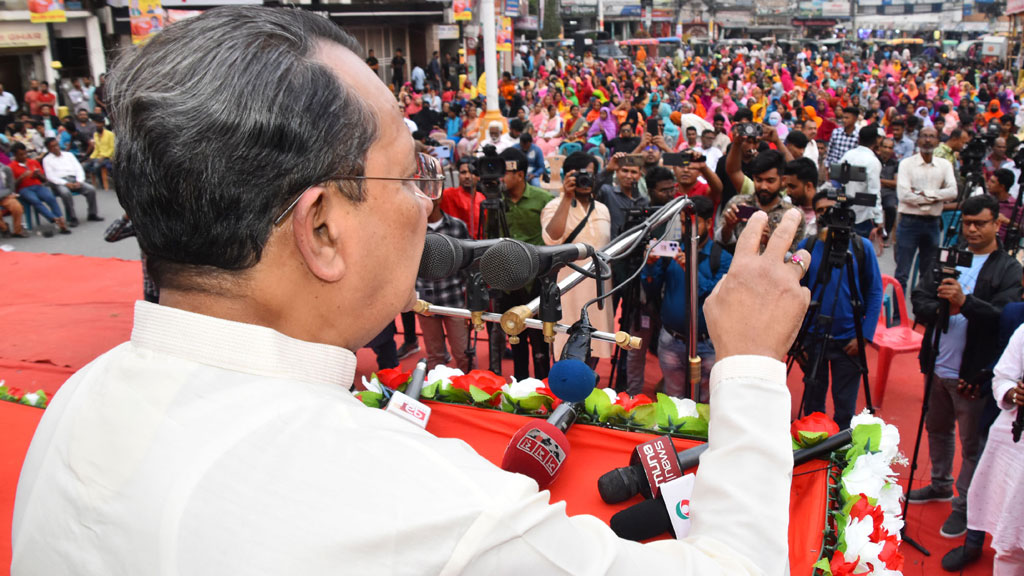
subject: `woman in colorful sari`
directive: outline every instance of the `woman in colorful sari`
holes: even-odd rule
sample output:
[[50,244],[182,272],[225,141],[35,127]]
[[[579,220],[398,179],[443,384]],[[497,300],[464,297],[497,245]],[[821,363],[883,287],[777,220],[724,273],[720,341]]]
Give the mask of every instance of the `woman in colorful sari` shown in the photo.
[[541,150],[545,157],[556,153],[561,143],[561,136],[563,125],[562,119],[559,113],[556,105],[552,103],[544,110],[544,119],[540,126],[535,126],[537,129],[536,134],[535,143]]
[[463,138],[458,142],[457,147],[460,157],[469,157],[476,149],[479,143],[480,131],[480,123],[475,105],[471,104],[466,107],[466,116],[463,122]]
[[587,150],[612,140],[617,136],[618,126],[615,120],[610,107],[606,107],[601,109],[599,116],[591,125],[587,133],[588,139],[584,147]]
[[587,135],[588,123],[582,115],[579,105],[573,105],[570,109],[568,116],[564,122],[562,136],[563,142],[572,142],[581,143]]
[[663,122],[662,134],[666,143],[673,143],[678,141],[680,131],[676,123],[672,122],[671,117],[672,111],[670,106],[662,101],[658,108],[658,114],[661,118]]

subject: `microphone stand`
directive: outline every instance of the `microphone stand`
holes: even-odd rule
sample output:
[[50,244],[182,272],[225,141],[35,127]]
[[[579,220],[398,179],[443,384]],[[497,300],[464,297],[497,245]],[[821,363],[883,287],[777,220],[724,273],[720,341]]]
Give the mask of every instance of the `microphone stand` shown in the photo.
[[686,232],[689,237],[686,253],[686,271],[688,275],[689,288],[688,293],[688,305],[689,311],[687,319],[688,335],[688,352],[689,370],[687,374],[691,400],[696,402],[700,400],[699,396],[702,370],[701,359],[697,353],[698,301],[699,238],[696,213],[692,202],[683,206],[686,213]]
[[[435,315],[468,319],[472,317],[472,312],[467,309],[440,306],[436,306],[419,299],[413,309],[416,313],[427,315]],[[612,333],[601,331],[594,331],[590,333],[592,339],[614,344],[626,350],[639,349],[642,343],[640,338],[631,336],[625,332]],[[503,315],[490,312],[486,312],[481,315],[482,321],[503,324]],[[524,328],[543,329],[543,321],[532,318],[526,318],[523,322]],[[553,327],[555,333],[571,334],[571,327],[557,322]]]
[[476,368],[476,343],[477,333],[485,329],[485,324],[482,318],[482,314],[487,311],[490,306],[490,294],[482,278],[479,268],[479,261],[472,264],[466,272],[466,305],[471,314],[471,322],[473,329],[471,337],[467,343],[466,353],[470,370]]

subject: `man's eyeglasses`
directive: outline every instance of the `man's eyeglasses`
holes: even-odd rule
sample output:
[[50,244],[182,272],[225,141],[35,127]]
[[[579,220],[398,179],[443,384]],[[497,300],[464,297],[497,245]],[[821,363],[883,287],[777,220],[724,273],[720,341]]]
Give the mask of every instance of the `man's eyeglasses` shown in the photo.
[[[375,180],[413,182],[416,187],[416,194],[430,201],[440,199],[443,187],[444,179],[442,164],[437,158],[423,153],[417,153],[417,169],[415,175],[409,178],[391,177],[357,176],[340,175],[332,177],[327,181],[354,180],[360,181]],[[274,222],[274,226],[279,225],[291,212],[302,197],[309,189],[309,187],[295,198]]]
[[964,228],[974,228],[979,229],[987,225],[996,221],[996,219],[976,220],[968,220],[964,219],[962,222]]

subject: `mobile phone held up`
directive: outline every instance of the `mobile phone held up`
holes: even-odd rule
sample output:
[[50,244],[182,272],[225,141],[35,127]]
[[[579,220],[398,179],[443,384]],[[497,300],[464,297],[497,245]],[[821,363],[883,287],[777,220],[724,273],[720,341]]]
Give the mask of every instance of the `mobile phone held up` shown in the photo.
[[653,116],[648,118],[646,122],[646,129],[652,138],[660,135],[660,126],[657,117]]
[[745,205],[740,204],[736,206],[737,212],[737,216],[739,220],[745,222],[758,211],[758,207]]

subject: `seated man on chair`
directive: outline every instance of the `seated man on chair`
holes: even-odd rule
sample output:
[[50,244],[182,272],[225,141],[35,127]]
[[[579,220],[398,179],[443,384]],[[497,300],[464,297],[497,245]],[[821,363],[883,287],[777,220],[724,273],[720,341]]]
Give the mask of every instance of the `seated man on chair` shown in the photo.
[[[19,200],[28,203],[41,215],[49,221],[57,225],[61,234],[71,234],[55,197],[51,191],[43,183],[44,177],[42,168],[37,160],[29,158],[26,147],[21,142],[16,142],[11,147],[14,158],[10,165],[14,180],[19,196]],[[43,233],[47,236],[52,236],[52,230]]]
[[15,190],[15,180],[12,171],[8,166],[0,164],[0,236],[6,238],[12,236],[11,232],[2,217],[3,209],[11,213],[13,224],[13,236],[17,237],[26,238],[30,235],[23,229],[23,221],[24,209]]
[[86,198],[88,209],[87,221],[103,221],[97,212],[96,190],[93,186],[85,182],[85,175],[84,170],[74,154],[62,152],[56,138],[47,138],[45,144],[48,154],[43,158],[42,163],[47,180],[61,199],[64,207],[69,225],[73,227],[77,226],[79,222],[74,208],[73,199],[73,193],[82,194]]
[[109,190],[109,174],[112,169],[112,159],[115,148],[115,137],[112,131],[106,129],[105,120],[100,116],[94,116],[95,133],[93,139],[93,150],[88,161],[83,166],[84,170],[93,176],[93,182],[95,182],[95,175],[100,174],[103,190]]

